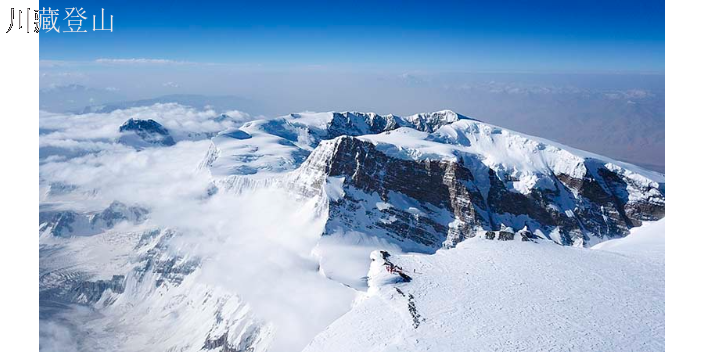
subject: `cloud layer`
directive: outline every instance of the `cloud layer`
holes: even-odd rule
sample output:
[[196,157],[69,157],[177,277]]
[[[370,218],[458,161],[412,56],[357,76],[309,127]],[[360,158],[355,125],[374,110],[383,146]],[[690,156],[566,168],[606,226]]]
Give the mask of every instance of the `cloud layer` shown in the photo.
[[165,59],[143,58],[129,58],[125,59],[115,58],[100,58],[95,60],[96,63],[105,64],[153,64],[162,65],[167,64],[171,65],[176,64],[187,64],[187,61],[180,61]]
[[[116,142],[118,127],[127,118],[154,118],[175,133],[217,131],[250,119],[248,115],[234,111],[226,112],[231,118],[222,121],[220,113],[210,110],[200,111],[175,104],[158,104],[154,106],[115,111],[110,113],[77,115],[40,113],[40,144],[45,151],[40,166],[41,206],[82,211],[97,211],[114,201],[149,208],[148,226],[175,229],[178,234],[169,245],[172,252],[201,259],[203,265],[197,276],[199,284],[211,286],[242,298],[252,309],[256,317],[276,327],[276,337],[271,351],[300,350],[321,330],[347,311],[356,294],[354,290],[324,277],[318,273],[318,258],[312,253],[325,223],[315,200],[301,200],[280,189],[274,188],[236,194],[224,191],[208,196],[211,185],[208,172],[196,168],[211,144],[208,139],[193,140],[181,139],[175,146],[147,148],[139,151]],[[42,322],[42,338],[46,346],[62,346],[68,350],[76,349],[76,335],[85,340],[92,337],[81,335],[82,323],[62,324],[52,320]],[[111,324],[110,319],[120,319],[107,314],[99,321],[119,330],[119,323]],[[66,193],[47,193],[50,186],[65,185]],[[66,318],[78,319],[80,312],[67,311]],[[78,345],[91,345],[80,341]]]

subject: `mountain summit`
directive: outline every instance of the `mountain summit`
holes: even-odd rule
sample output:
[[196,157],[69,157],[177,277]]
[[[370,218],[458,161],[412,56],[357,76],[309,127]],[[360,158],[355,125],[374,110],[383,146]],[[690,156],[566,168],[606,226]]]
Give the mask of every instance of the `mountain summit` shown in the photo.
[[152,119],[142,120],[130,118],[130,119],[120,126],[119,130],[122,135],[120,138],[120,143],[136,146],[147,146],[151,145],[164,146],[171,146],[175,144],[174,138],[170,135],[168,130],[160,124]]
[[[325,233],[341,230],[370,232],[408,250],[432,252],[442,247],[451,247],[464,240],[479,235],[486,238],[513,239],[515,231],[521,230],[521,240],[546,239],[564,245],[589,246],[610,238],[622,237],[645,221],[653,221],[664,217],[664,175],[638,167],[489,124],[445,110],[402,117],[371,113],[343,112],[294,114],[276,119],[252,121],[237,129],[226,131],[214,138],[212,147],[201,165],[209,169],[214,177],[225,182],[244,175],[253,179],[274,179],[290,171],[284,178],[305,194],[328,194],[330,216]],[[340,189],[329,195],[332,184]]]

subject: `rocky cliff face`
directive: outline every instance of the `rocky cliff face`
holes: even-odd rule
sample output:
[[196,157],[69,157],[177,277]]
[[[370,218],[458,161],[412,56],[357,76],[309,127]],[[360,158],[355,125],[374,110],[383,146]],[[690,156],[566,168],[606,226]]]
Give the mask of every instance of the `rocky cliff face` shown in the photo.
[[[302,193],[310,196],[316,194],[315,190],[327,186],[328,178],[339,179],[343,192],[341,197],[329,201],[329,221],[325,231],[330,232],[339,230],[381,233],[395,242],[410,246],[417,250],[427,250],[440,247],[450,234],[461,236],[482,221],[474,206],[470,192],[478,193],[470,185],[473,175],[456,163],[441,161],[417,162],[390,158],[376,149],[371,143],[345,136],[322,144],[302,166],[294,182],[302,189]],[[306,174],[311,175],[307,188],[303,187]],[[454,219],[458,220],[453,224],[447,220]]]
[[404,120],[408,122],[409,126],[417,130],[425,132],[434,132],[446,125],[462,120],[473,120],[471,118],[461,115],[449,110],[443,110],[437,112],[416,114],[404,118]]
[[[327,233],[338,231],[358,231],[382,237],[407,249],[431,252],[443,246],[453,246],[465,239],[504,228],[523,229],[526,238],[545,238],[564,245],[593,245],[605,239],[626,236],[631,228],[664,217],[664,176],[627,164],[504,129],[445,110],[403,117],[354,112],[314,114],[297,114],[277,119],[250,122],[238,130],[223,132],[217,138],[200,167],[210,169],[218,184],[244,184],[242,177],[257,179],[256,183],[279,183],[306,197],[330,195]],[[279,175],[292,170],[282,181]]]
[[392,130],[404,125],[404,121],[399,117],[391,115],[382,116],[374,113],[337,112],[333,112],[332,117],[327,127],[327,139],[345,135],[357,136],[367,134],[374,134]]
[[325,232],[355,231],[373,234],[410,250],[431,252],[444,246],[453,246],[464,239],[507,228],[524,229],[521,238],[545,238],[564,245],[591,245],[609,238],[626,236],[631,227],[664,217],[664,186],[616,165],[590,158],[578,159],[568,168],[561,170],[557,167],[546,172],[520,175],[522,179],[538,179],[533,185],[519,192],[514,184],[522,181],[497,167],[493,168],[485,163],[482,155],[455,151],[455,159],[437,158],[405,158],[385,152],[389,147],[378,141],[344,136],[321,144],[293,175],[292,182],[302,194],[313,195],[324,191],[337,194],[329,198],[329,219]]

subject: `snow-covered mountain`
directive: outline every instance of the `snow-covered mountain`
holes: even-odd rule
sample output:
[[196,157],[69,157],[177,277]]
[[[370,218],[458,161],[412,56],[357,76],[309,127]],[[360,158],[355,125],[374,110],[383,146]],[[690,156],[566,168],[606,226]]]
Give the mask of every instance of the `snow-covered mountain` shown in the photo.
[[110,229],[122,222],[130,222],[136,224],[143,222],[149,210],[136,206],[128,206],[122,203],[115,201],[102,211],[98,212],[78,212],[70,210],[45,210],[40,212],[40,231],[47,229],[52,236],[88,236],[98,234]]
[[208,167],[214,176],[245,175],[254,175],[259,178],[277,174],[297,168],[320,142],[342,136],[356,136],[376,134],[404,127],[409,127],[424,131],[431,132],[447,124],[466,118],[451,111],[442,111],[429,114],[418,114],[407,118],[390,115],[380,115],[373,113],[347,112],[313,113],[298,113],[278,118],[251,121],[238,128],[234,128],[222,132],[213,139],[213,146],[204,161],[203,167]]
[[[80,116],[49,115],[39,142],[89,151],[78,154],[47,155],[40,164],[40,274],[40,334],[43,346],[76,351],[306,351],[497,350],[661,350],[664,340],[664,212],[665,175],[498,127],[449,111],[402,116],[353,112],[303,113],[246,122],[213,112],[199,112],[172,105],[157,105],[155,115],[141,108]],[[106,128],[95,139],[77,140],[68,132],[76,121]],[[129,119],[116,131],[115,122],[140,113],[150,117]],[[644,229],[652,232],[647,241],[631,240]],[[128,143],[120,137],[128,134],[140,143]],[[218,126],[225,126],[223,132],[211,133]],[[188,126],[198,126],[191,135]]]
[[169,133],[169,131],[160,124],[152,119],[144,120],[136,120],[131,118],[122,125],[120,126],[119,131],[122,134],[119,141],[124,144],[131,145],[139,147],[155,145],[160,146],[171,146],[175,144],[173,137]]
[[325,232],[330,233],[338,229],[373,232],[409,250],[433,251],[443,246],[453,246],[465,239],[490,231],[514,232],[522,228],[525,238],[546,238],[561,244],[583,246],[597,243],[605,239],[624,236],[643,221],[652,221],[664,217],[664,176],[657,173],[484,123],[449,111],[403,117],[365,113],[294,114],[283,118],[250,122],[240,128],[226,131],[217,136],[203,163],[215,177],[236,178],[241,175],[257,178],[272,178],[281,173],[296,169],[287,178],[295,185],[308,185],[307,194],[321,191],[330,184],[340,187],[330,204],[332,216]]

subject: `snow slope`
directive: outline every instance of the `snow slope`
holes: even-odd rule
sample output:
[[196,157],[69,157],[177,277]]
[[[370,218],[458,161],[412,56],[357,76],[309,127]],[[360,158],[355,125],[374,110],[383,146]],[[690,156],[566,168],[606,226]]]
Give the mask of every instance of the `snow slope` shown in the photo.
[[616,239],[603,242],[596,245],[591,249],[607,251],[632,256],[644,256],[652,260],[660,260],[664,266],[665,256],[665,219],[655,222],[643,224],[641,227],[632,229],[630,235],[624,238]]
[[647,227],[633,237],[600,244],[601,250],[562,247],[543,240],[538,243],[488,241],[476,238],[467,240],[453,249],[439,251],[433,255],[410,254],[391,256],[387,259],[412,278],[410,282],[404,282],[373,262],[369,273],[372,286],[369,293],[358,301],[353,309],[335,322],[313,340],[304,351],[568,351],[662,351],[664,347],[665,281],[664,266],[658,257],[664,249],[664,220]]

